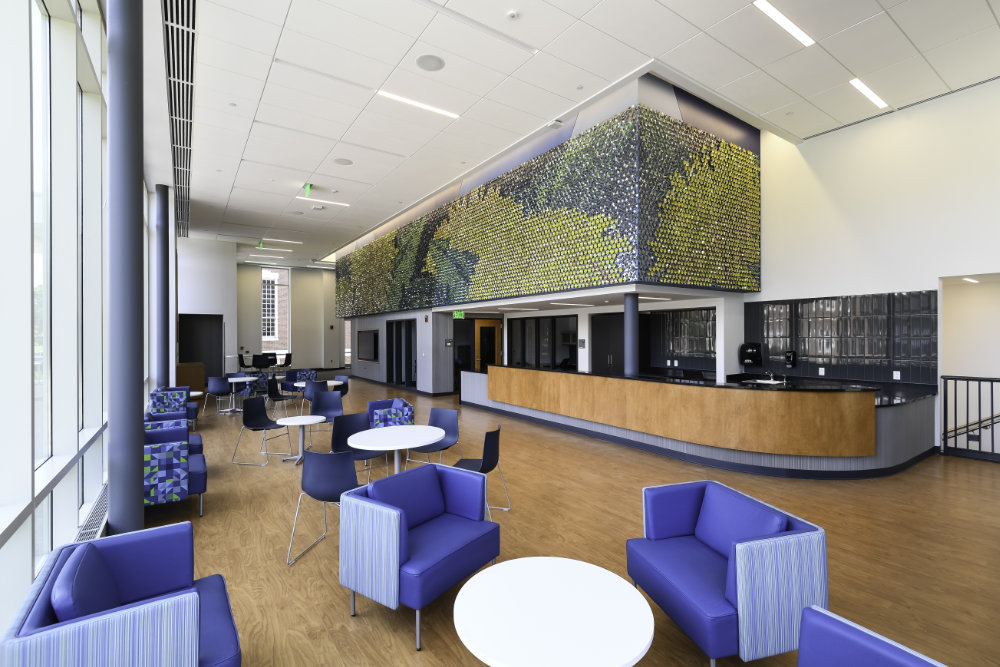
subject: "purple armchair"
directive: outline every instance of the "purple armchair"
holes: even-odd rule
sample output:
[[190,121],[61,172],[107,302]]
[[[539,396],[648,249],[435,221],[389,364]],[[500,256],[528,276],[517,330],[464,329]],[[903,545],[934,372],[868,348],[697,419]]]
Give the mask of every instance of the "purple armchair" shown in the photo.
[[803,610],[801,624],[798,660],[798,667],[839,667],[845,665],[853,667],[946,667],[940,663],[817,606],[813,606]]
[[355,592],[393,609],[402,604],[416,610],[416,648],[420,651],[420,611],[443,593],[499,555],[499,524],[484,520],[486,480],[483,474],[434,464],[429,464],[397,474],[345,493],[341,497],[339,574],[341,584],[350,590],[351,614],[355,615]]
[[53,550],[29,591],[27,598],[0,642],[0,664],[34,666],[91,664],[107,666],[186,667],[190,666],[239,667],[242,653],[223,577],[217,574],[194,580],[192,524],[186,522],[85,542],[65,545]]

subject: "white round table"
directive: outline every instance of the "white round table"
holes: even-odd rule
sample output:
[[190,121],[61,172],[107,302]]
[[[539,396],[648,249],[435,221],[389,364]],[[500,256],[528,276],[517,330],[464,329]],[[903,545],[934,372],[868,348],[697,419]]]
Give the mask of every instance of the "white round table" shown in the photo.
[[189,397],[193,399],[198,398],[204,395],[204,392],[196,390],[194,390],[189,392]]
[[[254,381],[257,378],[254,376],[242,376],[238,377],[227,377],[227,381],[232,385],[249,383]],[[235,407],[234,394],[231,394],[231,403],[232,407],[226,410],[220,411],[224,413],[242,412],[242,407]],[[238,391],[234,385],[233,392]]]
[[649,604],[638,590],[623,578],[599,566],[571,559],[550,557],[529,557],[506,561],[482,570],[466,582],[457,595],[454,606],[454,621],[459,638],[476,657],[492,667],[554,666],[559,665],[617,667],[634,665],[647,653],[653,639],[654,621]]
[[281,460],[285,461],[294,460],[296,465],[301,462],[303,455],[305,426],[321,423],[326,420],[325,416],[319,415],[300,415],[277,419],[276,423],[283,426],[299,426],[299,451],[298,456],[286,457]]
[[[342,385],[343,383],[342,381],[334,380],[327,380],[328,387],[336,387]],[[306,385],[306,381],[296,381],[294,384],[295,387],[300,388],[304,388]]]
[[347,443],[351,448],[373,451],[394,451],[394,474],[398,474],[400,470],[400,450],[410,449],[436,443],[444,437],[445,431],[438,427],[423,425],[394,425],[361,431],[348,437]]

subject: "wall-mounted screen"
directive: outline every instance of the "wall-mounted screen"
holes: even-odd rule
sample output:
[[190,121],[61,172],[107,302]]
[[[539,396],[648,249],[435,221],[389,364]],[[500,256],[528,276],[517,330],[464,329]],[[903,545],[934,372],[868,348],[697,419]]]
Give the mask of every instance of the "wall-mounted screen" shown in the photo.
[[379,346],[378,342],[379,334],[379,330],[374,329],[370,330],[362,330],[358,331],[358,341],[357,360],[370,361],[377,362]]

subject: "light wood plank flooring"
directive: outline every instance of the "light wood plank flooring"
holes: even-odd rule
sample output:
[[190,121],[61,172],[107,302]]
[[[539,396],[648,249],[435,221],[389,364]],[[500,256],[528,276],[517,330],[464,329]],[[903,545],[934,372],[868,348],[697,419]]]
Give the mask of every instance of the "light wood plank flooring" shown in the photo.
[[[822,526],[827,531],[830,609],[949,665],[1000,665],[1000,635],[995,626],[1000,604],[1000,466],[993,463],[935,456],[893,477],[855,481],[815,481],[754,476],[697,465],[459,405],[456,397],[434,398],[354,378],[345,404],[348,412],[364,411],[367,400],[401,395],[415,406],[417,423],[425,423],[431,406],[460,408],[460,441],[465,456],[479,457],[484,432],[502,423],[501,463],[514,506],[510,513],[493,512],[501,528],[501,560],[534,555],[555,555],[590,561],[626,577],[625,539],[642,535],[640,494],[642,486],[713,478]],[[302,470],[273,456],[265,468],[230,465],[241,416],[213,415],[214,400],[198,427],[204,438],[209,475],[204,518],[197,517],[197,499],[147,509],[147,526],[189,520],[194,524],[196,577],[219,572],[226,578],[246,665],[481,665],[462,645],[453,628],[452,610],[457,587],[440,598],[423,613],[423,651],[414,651],[414,613],[403,607],[395,612],[359,596],[357,617],[350,618],[348,594],[338,583],[338,508],[328,506],[330,534],[291,568],[284,564]],[[654,604],[655,634],[643,665],[707,665],[707,659]],[[296,546],[302,548],[322,531],[321,505],[306,498]],[[488,480],[491,505],[504,501],[496,471]],[[760,665],[795,665],[793,653],[754,662]],[[252,437],[241,445],[241,456],[253,456],[259,444]],[[329,433],[313,436],[314,448],[329,450]],[[719,666],[744,664],[735,656],[718,662]],[[457,447],[445,453],[445,463],[458,459]],[[295,428],[289,435],[293,449],[297,446]],[[286,443],[272,439],[272,449]]]

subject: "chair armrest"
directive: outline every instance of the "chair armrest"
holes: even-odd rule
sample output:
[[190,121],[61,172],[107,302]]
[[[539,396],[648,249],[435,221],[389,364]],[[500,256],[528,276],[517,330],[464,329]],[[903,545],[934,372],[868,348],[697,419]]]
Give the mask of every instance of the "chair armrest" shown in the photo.
[[643,488],[643,513],[644,535],[647,539],[661,539],[694,534],[707,482],[698,481]]
[[799,667],[835,667],[841,665],[885,665],[895,667],[945,667],[943,664],[820,607],[813,606],[803,610],[799,654]]
[[36,666],[81,664],[89,659],[95,664],[111,665],[188,666],[198,666],[199,622],[199,598],[194,590],[56,625],[50,628],[22,637],[5,636],[0,654],[0,664]]
[[407,534],[407,524],[402,510],[366,497],[354,492],[349,492],[341,495],[340,522],[339,577],[341,585],[393,609],[399,608],[399,566],[408,559]]
[[486,475],[481,473],[437,464],[430,464],[436,466],[445,502],[445,512],[477,521],[484,521],[486,498]]
[[798,646],[802,610],[811,605],[826,607],[828,603],[826,546],[825,531],[818,527],[814,530],[780,534],[773,537],[735,542],[734,548],[740,657],[747,661],[795,650]]
[[122,600],[126,603],[193,586],[193,531],[190,521],[175,524],[117,535],[92,542],[104,558],[114,575]]

